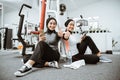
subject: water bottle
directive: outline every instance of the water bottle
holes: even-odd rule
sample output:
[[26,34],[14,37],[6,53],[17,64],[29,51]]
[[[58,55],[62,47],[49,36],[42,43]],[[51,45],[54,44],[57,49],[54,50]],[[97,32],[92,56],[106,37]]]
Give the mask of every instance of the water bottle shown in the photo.
[[71,51],[69,51],[67,56],[68,60],[67,58],[67,64],[71,64],[72,62],[72,55]]

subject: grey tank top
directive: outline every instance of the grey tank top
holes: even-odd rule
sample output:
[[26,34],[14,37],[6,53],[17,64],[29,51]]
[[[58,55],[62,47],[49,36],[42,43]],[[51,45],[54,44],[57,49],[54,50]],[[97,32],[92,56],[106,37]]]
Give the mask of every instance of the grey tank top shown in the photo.
[[45,33],[46,38],[45,42],[54,50],[58,50],[58,43],[60,39],[60,38],[57,33],[56,31],[51,31],[53,32],[47,31]]

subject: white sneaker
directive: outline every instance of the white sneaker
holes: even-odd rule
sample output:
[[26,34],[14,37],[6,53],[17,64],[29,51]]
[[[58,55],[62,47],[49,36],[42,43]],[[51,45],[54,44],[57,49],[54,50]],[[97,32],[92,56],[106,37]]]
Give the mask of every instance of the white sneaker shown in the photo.
[[14,73],[15,76],[17,77],[21,77],[31,72],[32,72],[32,68],[28,68],[28,67],[24,65],[25,66],[22,66],[19,70]]
[[108,57],[102,56],[98,57],[100,58],[100,62],[102,62],[111,63],[112,61],[113,60],[106,58]]

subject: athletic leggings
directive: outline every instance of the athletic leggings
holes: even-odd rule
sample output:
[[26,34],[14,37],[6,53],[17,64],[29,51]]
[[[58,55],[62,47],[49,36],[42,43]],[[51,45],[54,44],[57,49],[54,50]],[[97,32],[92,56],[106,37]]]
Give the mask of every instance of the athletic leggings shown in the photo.
[[23,61],[24,59],[24,63],[25,63],[29,60],[31,60],[35,61],[35,65],[34,63],[33,67],[44,67],[45,62],[55,61],[59,61],[60,57],[60,55],[58,51],[59,50],[54,50],[46,43],[42,41],[40,41],[37,45],[35,50],[33,54],[32,55],[28,55],[24,56]]
[[[88,36],[86,36],[84,40],[80,43],[77,44],[77,48],[79,52],[78,54],[72,56],[72,60],[73,62],[78,60],[83,59],[85,60],[85,63],[90,64],[97,64],[95,63],[99,62],[99,57],[96,55],[99,51],[92,39]],[[87,46],[91,49],[92,53],[92,56],[90,53],[89,55],[85,54],[85,52],[87,48]]]

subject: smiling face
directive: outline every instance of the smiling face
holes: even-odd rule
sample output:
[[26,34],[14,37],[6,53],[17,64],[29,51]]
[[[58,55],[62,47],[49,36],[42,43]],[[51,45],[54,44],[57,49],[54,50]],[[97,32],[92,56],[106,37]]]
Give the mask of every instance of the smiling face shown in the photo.
[[51,31],[55,30],[55,29],[57,25],[56,21],[53,19],[51,19],[48,23],[48,27]]
[[74,29],[74,21],[70,21],[68,24],[66,30],[67,28],[67,30],[72,32]]

